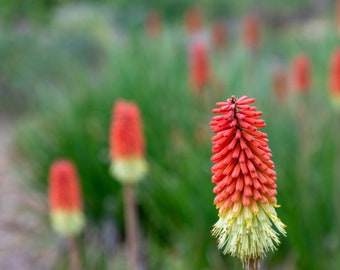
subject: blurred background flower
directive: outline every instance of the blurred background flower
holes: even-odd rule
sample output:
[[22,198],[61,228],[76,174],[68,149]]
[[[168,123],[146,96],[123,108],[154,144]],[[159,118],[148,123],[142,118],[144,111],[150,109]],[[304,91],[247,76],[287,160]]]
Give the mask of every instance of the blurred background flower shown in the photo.
[[85,220],[83,213],[83,207],[81,190],[76,169],[71,161],[65,160],[54,161],[50,168],[49,175],[49,200],[51,224],[54,230],[60,235],[65,237],[74,236],[80,233],[84,226]]

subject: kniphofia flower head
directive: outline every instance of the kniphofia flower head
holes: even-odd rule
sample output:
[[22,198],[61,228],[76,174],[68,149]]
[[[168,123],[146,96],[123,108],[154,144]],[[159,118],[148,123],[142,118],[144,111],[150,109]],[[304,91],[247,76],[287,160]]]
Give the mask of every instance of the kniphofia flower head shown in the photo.
[[329,72],[328,82],[329,86],[329,90],[332,103],[334,104],[336,108],[340,108],[340,48],[337,48],[332,55],[330,63]]
[[257,130],[265,126],[265,121],[260,119],[262,112],[256,111],[256,107],[250,105],[256,100],[243,96],[238,99],[233,96],[224,102],[215,103],[219,108],[213,109],[213,113],[219,115],[213,117],[210,125],[211,129],[215,134],[212,139],[213,145],[212,149],[213,155],[211,159],[214,164],[212,168],[212,182],[216,185],[213,190],[216,195],[214,202],[218,210],[219,219],[213,227],[212,235],[218,239],[218,247],[226,253],[239,257],[246,266],[252,261],[257,261],[264,256],[267,251],[274,250],[279,241],[278,232],[272,228],[273,223],[277,230],[285,235],[285,226],[276,215],[275,207],[278,207],[276,197],[276,177],[271,152],[268,146],[267,134]]
[[211,74],[210,73],[209,53],[207,44],[201,40],[197,40],[190,45],[189,58],[189,82],[192,89],[197,92],[202,92],[203,88],[209,83]]
[[70,236],[78,234],[84,228],[84,217],[82,209],[82,198],[78,175],[74,164],[68,160],[58,160],[51,165],[49,172],[49,196],[50,216],[53,229],[60,234],[64,236]]
[[276,98],[280,101],[282,101],[287,98],[288,92],[288,78],[286,69],[282,66],[279,66],[273,70],[272,77],[272,88]]
[[243,40],[246,47],[253,50],[257,49],[259,47],[261,39],[261,26],[259,17],[255,14],[249,14],[244,18],[242,28],[243,26],[242,32],[243,36]]
[[140,181],[147,172],[147,166],[145,158],[145,146],[140,113],[139,109],[135,103],[118,100],[115,104],[112,115],[112,121],[110,135],[110,154],[112,162],[110,170],[113,176],[114,176],[120,181],[126,183],[134,183]]
[[146,31],[150,37],[154,37],[158,36],[161,32],[162,28],[162,22],[161,17],[159,13],[155,11],[152,11],[148,13],[146,21]]
[[226,26],[223,20],[217,20],[219,21],[215,21],[211,29],[211,37],[214,47],[214,48],[219,49],[225,48],[227,44],[228,40],[228,34]]
[[299,92],[305,92],[309,90],[311,86],[312,73],[312,69],[310,60],[308,56],[304,54],[302,54],[297,56],[297,57],[293,59],[292,68],[292,81],[294,89],[295,90]]
[[186,12],[185,17],[185,26],[188,33],[189,34],[196,34],[196,33],[201,31],[203,27],[203,15],[201,9],[197,7],[192,7]]

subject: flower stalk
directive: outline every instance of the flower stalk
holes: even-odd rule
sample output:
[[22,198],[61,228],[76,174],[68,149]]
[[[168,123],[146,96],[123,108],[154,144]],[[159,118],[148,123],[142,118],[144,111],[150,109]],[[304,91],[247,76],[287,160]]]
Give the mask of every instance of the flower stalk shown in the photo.
[[82,270],[80,257],[79,251],[79,247],[78,245],[75,237],[70,236],[70,237],[67,238],[68,250],[70,269],[73,270]]
[[127,240],[127,245],[129,257],[129,269],[134,270],[139,269],[137,268],[138,262],[139,253],[138,242],[138,222],[136,210],[135,188],[133,184],[125,184],[123,187],[124,196],[125,220],[125,228]]

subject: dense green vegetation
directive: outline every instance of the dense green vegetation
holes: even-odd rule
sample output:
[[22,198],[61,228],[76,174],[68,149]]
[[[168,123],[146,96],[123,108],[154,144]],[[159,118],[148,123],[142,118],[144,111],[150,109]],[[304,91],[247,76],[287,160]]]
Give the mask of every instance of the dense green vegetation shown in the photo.
[[[284,2],[265,0],[254,1],[250,0],[238,1],[231,1],[215,0],[211,1],[203,0],[117,0],[81,0],[76,2],[84,4],[92,4],[96,6],[103,6],[107,9],[117,9],[124,13],[128,10],[132,15],[135,12],[144,12],[151,9],[160,11],[166,18],[172,21],[181,19],[185,11],[190,7],[194,5],[202,7],[208,16],[233,16],[238,15],[250,8],[258,10],[262,10],[266,13],[271,13],[283,15],[298,11],[302,11],[306,9],[310,11],[310,7],[314,5],[311,1],[303,0],[296,1],[292,0],[288,0]],[[62,4],[72,4],[76,1],[70,0],[29,0],[25,1],[15,0],[1,0],[0,3],[1,4],[0,15],[4,22],[11,23],[28,19],[37,22],[45,22],[49,20],[54,11]],[[328,1],[322,5],[329,5]],[[133,17],[138,17],[138,15]]]

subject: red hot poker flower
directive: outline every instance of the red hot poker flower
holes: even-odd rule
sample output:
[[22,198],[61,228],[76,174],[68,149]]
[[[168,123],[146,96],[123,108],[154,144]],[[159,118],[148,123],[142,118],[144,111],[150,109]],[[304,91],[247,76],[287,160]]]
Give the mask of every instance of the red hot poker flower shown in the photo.
[[79,184],[79,180],[76,169],[72,162],[67,160],[60,160],[53,163],[50,168],[49,177],[49,199],[52,227],[60,234],[67,236],[76,234],[80,232],[84,225],[84,219],[82,211],[82,201],[81,190]]
[[274,164],[271,159],[272,155],[268,145],[267,135],[257,129],[265,127],[265,121],[260,119],[262,112],[256,111],[256,107],[249,105],[256,101],[245,96],[238,99],[233,96],[225,102],[215,103],[219,107],[212,111],[219,116],[214,116],[210,124],[212,131],[216,134],[212,139],[213,145],[212,149],[213,155],[211,159],[214,164],[212,168],[212,182],[216,185],[213,191],[216,195],[214,202],[219,211],[219,218],[212,231],[213,236],[218,237],[219,248],[224,248],[224,252],[240,258],[244,264],[248,265],[252,261],[256,261],[265,255],[266,251],[275,249],[275,244],[279,244],[278,234],[272,227],[272,222],[281,233],[285,234],[284,225],[277,216],[275,209],[276,205],[276,174],[274,170]]
[[249,48],[250,49],[254,50],[258,48],[260,44],[261,34],[261,29],[260,20],[258,16],[254,14],[249,14],[244,18],[242,28],[243,26],[243,39],[245,46]]
[[329,91],[331,99],[331,101],[335,108],[339,109],[340,107],[340,48],[337,48],[332,55],[329,68],[328,82],[329,86]]
[[294,59],[292,65],[292,81],[294,89],[299,92],[305,92],[309,90],[311,86],[312,69],[310,60],[308,56],[304,54],[301,54]]
[[277,99],[281,101],[282,101],[287,98],[288,92],[288,78],[286,69],[283,67],[281,66],[274,69],[272,76],[272,88]]
[[185,15],[185,26],[188,33],[189,34],[194,34],[202,30],[203,26],[203,17],[201,9],[197,7],[193,7],[187,11]]
[[228,35],[226,26],[224,22],[225,21],[219,20],[214,23],[211,30],[211,36],[213,44],[216,49],[221,49],[226,47],[228,40]]
[[330,63],[329,74],[329,89],[332,94],[336,95],[340,95],[340,48],[338,48],[332,55]]
[[147,168],[144,157],[145,153],[145,147],[144,138],[142,130],[142,124],[139,109],[135,103],[118,100],[115,104],[112,116],[112,122],[110,134],[110,153],[112,161],[111,170],[112,174],[117,177],[118,180],[124,182],[135,182],[140,180],[146,172]]
[[150,37],[154,37],[158,36],[161,32],[162,28],[162,22],[161,17],[159,13],[155,11],[151,11],[153,12],[148,13],[146,23],[146,30],[148,34]]
[[210,77],[210,73],[209,54],[207,45],[201,41],[196,41],[191,44],[190,50],[189,69],[189,77],[191,88],[197,92],[201,92],[205,86],[209,83]]

